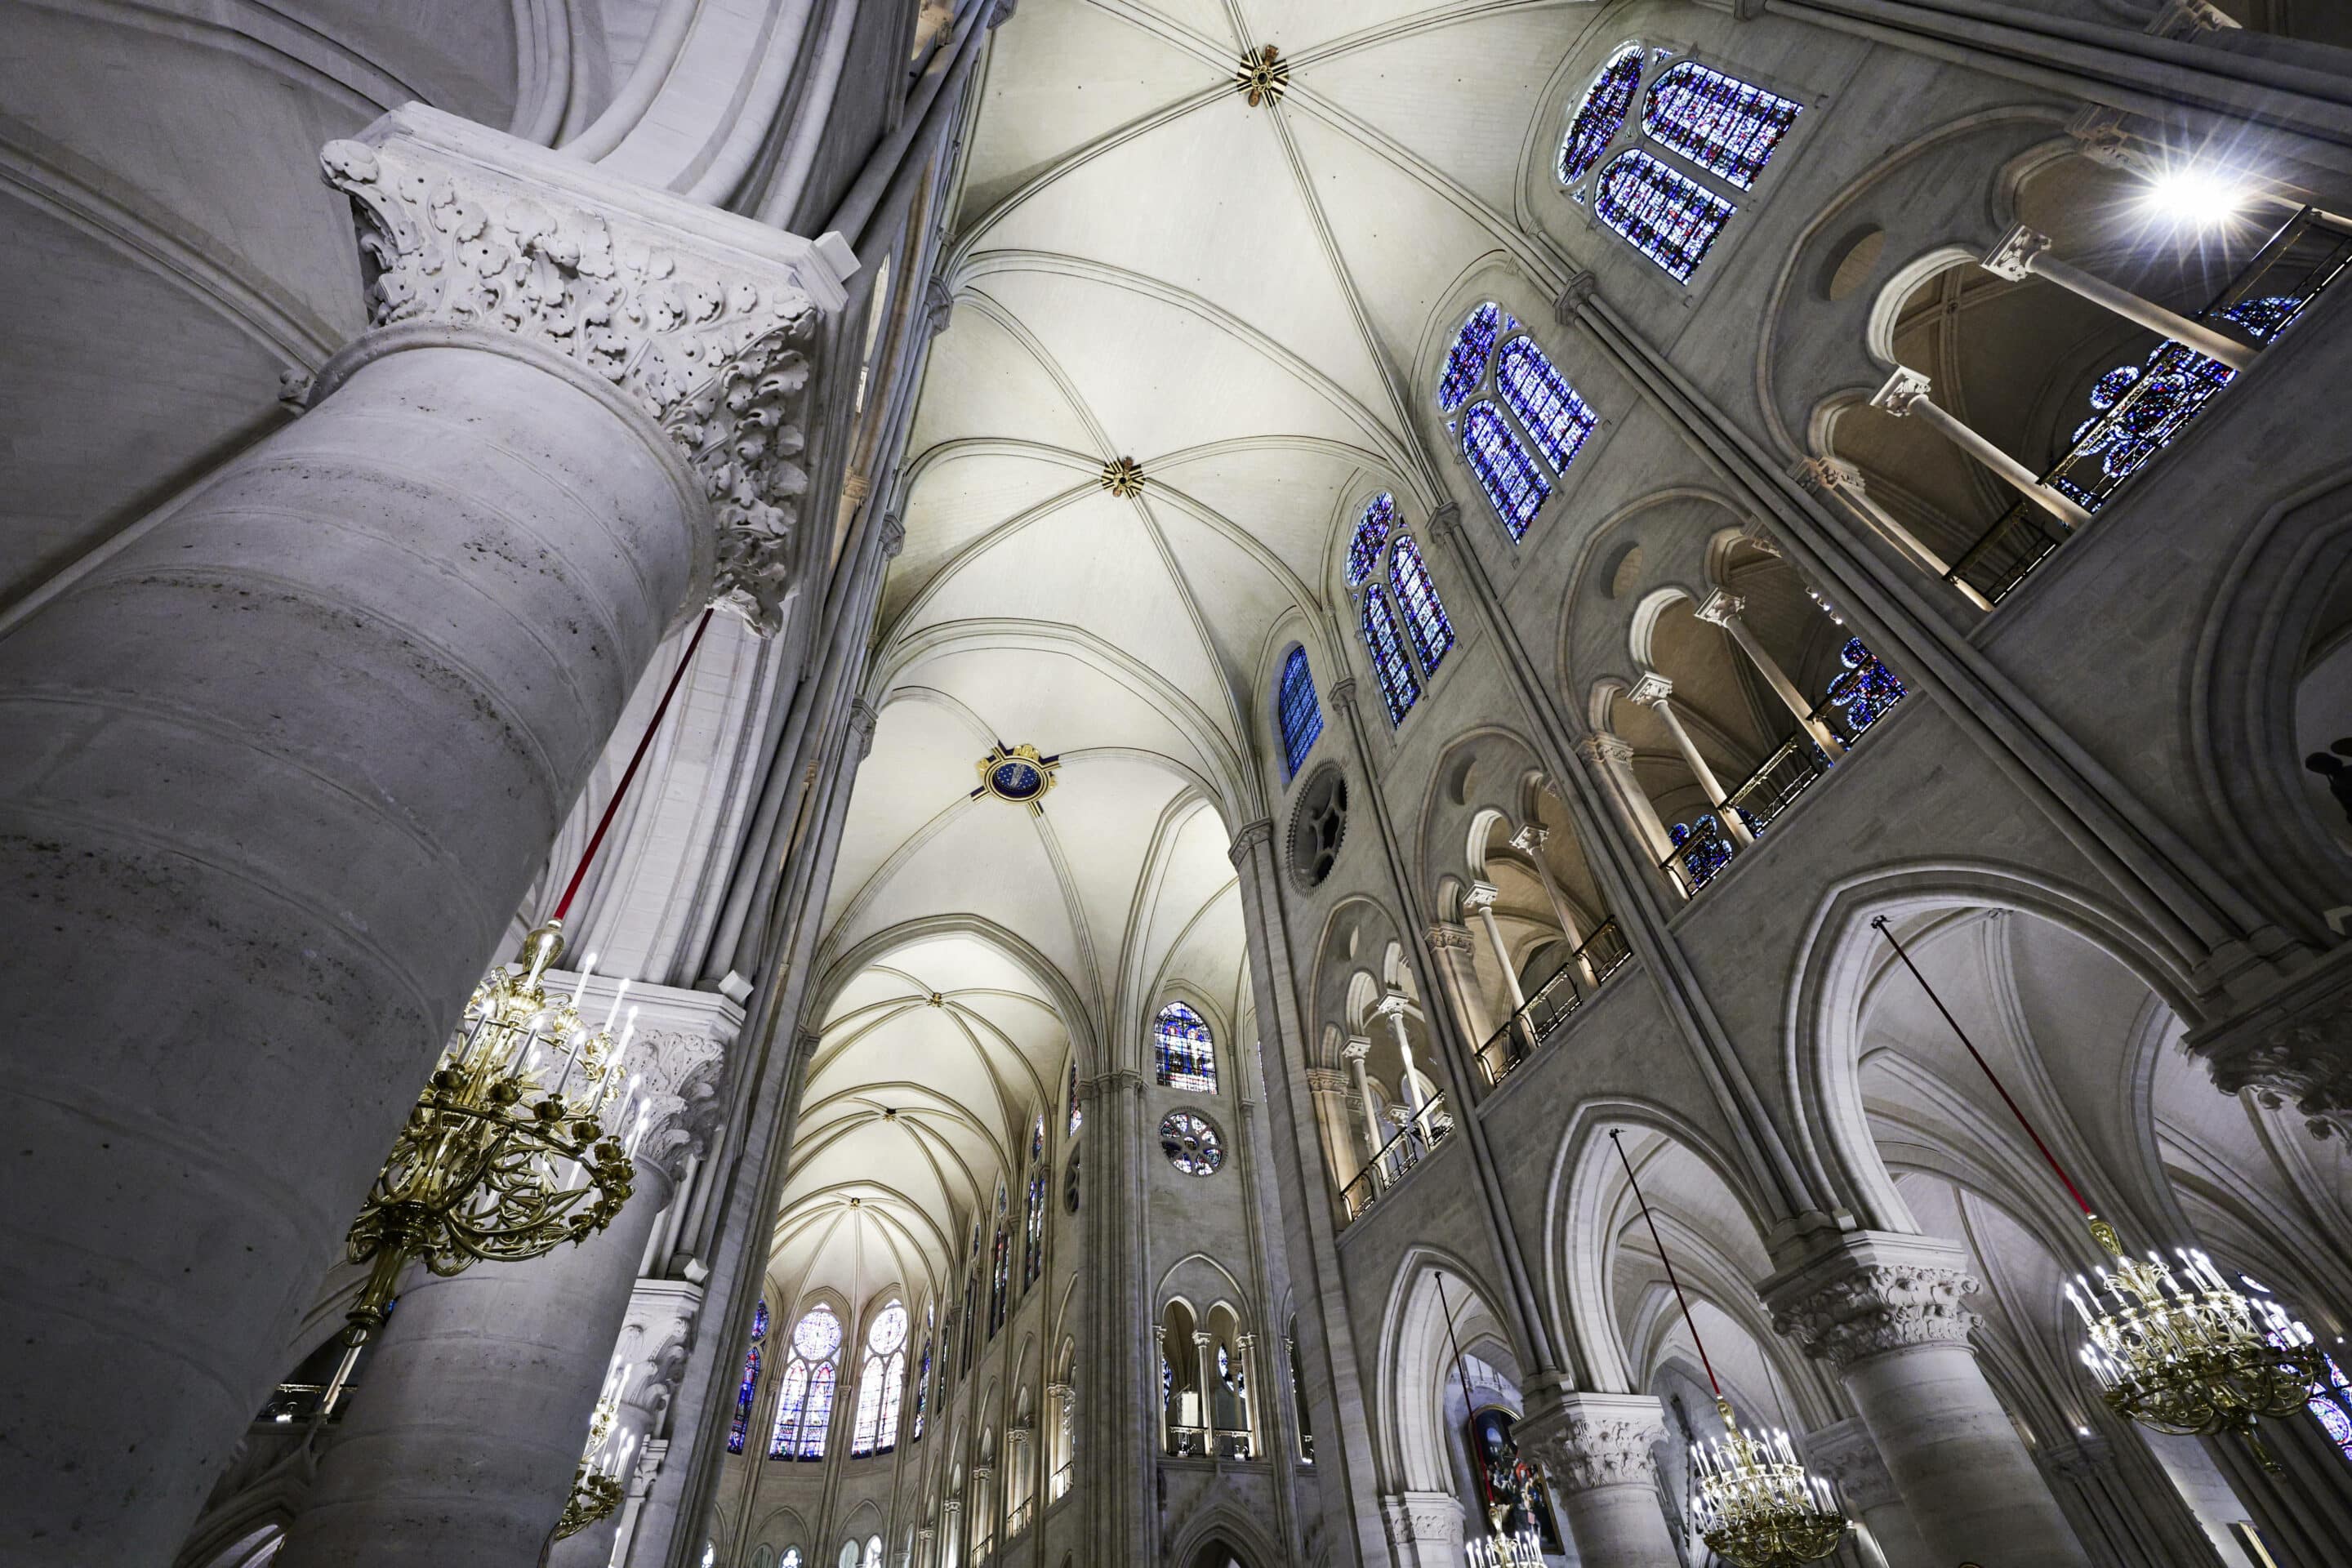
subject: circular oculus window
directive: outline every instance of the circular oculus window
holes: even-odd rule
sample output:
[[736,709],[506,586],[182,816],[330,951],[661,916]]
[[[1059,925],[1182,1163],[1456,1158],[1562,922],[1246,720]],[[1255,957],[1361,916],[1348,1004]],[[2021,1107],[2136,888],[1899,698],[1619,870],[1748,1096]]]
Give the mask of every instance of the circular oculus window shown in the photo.
[[1221,1136],[1207,1120],[1188,1111],[1174,1111],[1163,1118],[1160,1131],[1164,1153],[1178,1171],[1189,1175],[1202,1177],[1213,1175],[1221,1167],[1223,1157]]

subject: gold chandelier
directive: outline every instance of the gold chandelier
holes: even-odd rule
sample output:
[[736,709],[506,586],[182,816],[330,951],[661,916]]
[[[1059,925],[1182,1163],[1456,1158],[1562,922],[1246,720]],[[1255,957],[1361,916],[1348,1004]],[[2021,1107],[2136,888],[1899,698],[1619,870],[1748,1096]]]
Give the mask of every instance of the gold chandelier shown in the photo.
[[2167,1434],[2204,1436],[2237,1433],[2267,1471],[2280,1468],[2260,1443],[2254,1424],[2262,1416],[2284,1417],[2300,1413],[2323,1376],[2325,1363],[2308,1330],[2268,1300],[2258,1306],[2228,1283],[2203,1252],[2177,1249],[2178,1270],[2153,1249],[2142,1259],[2126,1254],[2116,1227],[2095,1211],[1892,932],[1887,918],[1880,915],[1872,922],[1885,937],[2077,1205],[2093,1237],[2113,1265],[2097,1267],[2095,1282],[2078,1274],[2065,1293],[2084,1320],[2088,1340],[2079,1355],[2099,1382],[2105,1403],[2120,1415]]
[[1850,1525],[1827,1481],[1806,1471],[1784,1431],[1756,1435],[1740,1426],[1717,1377],[1617,1130],[1610,1133],[1711,1385],[1725,1428],[1724,1436],[1694,1447],[1698,1485],[1691,1507],[1706,1545],[1737,1568],[1795,1568],[1828,1556],[1842,1542]]
[[495,966],[471,994],[459,1027],[411,1113],[348,1236],[350,1260],[371,1265],[366,1283],[350,1313],[344,1361],[323,1400],[321,1416],[332,1413],[362,1342],[383,1321],[407,1263],[420,1258],[436,1276],[454,1276],[478,1261],[517,1262],[541,1256],[564,1241],[580,1242],[607,1226],[631,1194],[634,1149],[619,1136],[620,1060],[635,1031],[635,1008],[616,1038],[612,1030],[627,986],[622,984],[602,1026],[591,1029],[577,1011],[588,967],[569,996],[548,994],[542,976],[562,952],[560,921],[552,919],[530,932],[513,966]]
[[592,1420],[587,1446],[576,1468],[572,1490],[554,1532],[554,1540],[566,1539],[610,1516],[624,1496],[624,1485],[618,1474],[604,1468],[604,1456],[601,1454],[616,1412],[614,1399],[609,1395],[599,1403]]

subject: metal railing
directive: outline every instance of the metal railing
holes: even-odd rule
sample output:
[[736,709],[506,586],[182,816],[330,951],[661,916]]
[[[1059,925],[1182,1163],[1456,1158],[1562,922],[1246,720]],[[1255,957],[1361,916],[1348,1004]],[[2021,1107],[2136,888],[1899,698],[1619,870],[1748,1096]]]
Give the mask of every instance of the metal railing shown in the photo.
[[1171,1424],[1167,1430],[1167,1452],[1171,1457],[1186,1458],[1203,1458],[1207,1456],[1208,1431],[1204,1427]]
[[[2094,389],[2095,417],[2078,429],[2067,452],[2042,476],[2042,482],[2095,513],[2186,428],[2236,375],[2230,369],[2175,341],[2167,339],[2140,367],[2117,367]],[[2352,263],[2352,221],[2305,206],[2270,237],[2226,289],[2193,319],[2254,343],[2274,342]],[[1965,583],[1996,605],[2065,540],[2069,531],[2041,505],[2021,497],[1955,562],[1946,579]]]
[[1748,778],[1727,795],[1721,809],[1738,814],[1752,834],[1759,836],[1813,781],[1825,774],[1831,765],[1828,757],[1810,732],[1802,732],[1782,742]]
[[1581,1004],[1631,953],[1614,921],[1604,921],[1563,963],[1558,971],[1526,996],[1526,1001],[1478,1050],[1478,1061],[1490,1087],[1500,1083],[1513,1069],[1555,1036]]
[[1034,1502],[1025,1499],[1013,1509],[1007,1522],[1006,1537],[1008,1541],[1024,1533],[1032,1522],[1034,1516]]
[[1246,1460],[1254,1457],[1254,1447],[1251,1434],[1246,1430],[1221,1429],[1213,1433],[1213,1450],[1217,1458],[1228,1460]]
[[1051,1499],[1057,1501],[1068,1493],[1074,1479],[1074,1461],[1066,1460],[1054,1471],[1051,1483]]
[[1360,1216],[1451,1133],[1454,1122],[1441,1094],[1427,1100],[1418,1113],[1401,1121],[1397,1130],[1342,1191],[1343,1208],[1349,1222]]
[[1687,897],[1694,897],[1731,862],[1734,852],[1733,843],[1711,814],[1703,814],[1689,826],[1677,823],[1668,833],[1683,835],[1659,864]]

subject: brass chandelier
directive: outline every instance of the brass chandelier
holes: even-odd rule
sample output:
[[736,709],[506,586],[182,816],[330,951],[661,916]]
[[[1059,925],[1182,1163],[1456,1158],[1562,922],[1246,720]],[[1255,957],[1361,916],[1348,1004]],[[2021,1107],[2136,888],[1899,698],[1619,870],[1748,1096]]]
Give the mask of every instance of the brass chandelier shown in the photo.
[[2078,1274],[2065,1293],[2083,1319],[2088,1340],[2079,1356],[2097,1379],[2104,1401],[2116,1414],[2163,1433],[2184,1436],[2238,1434],[2267,1471],[2280,1468],[2258,1440],[2256,1420],[2298,1415],[2324,1376],[2324,1360],[2309,1331],[2272,1302],[2256,1303],[2230,1285],[2203,1252],[2177,1247],[2178,1268],[2153,1249],[2142,1259],[2127,1254],[2114,1226],[2092,1207],[1895,936],[1885,916],[1872,922],[1885,937],[2077,1205],[2093,1237],[2111,1263],[2096,1268],[2095,1281]]
[[593,1416],[586,1447],[575,1471],[572,1487],[552,1538],[559,1541],[573,1535],[610,1516],[622,1500],[625,1485],[616,1471],[605,1468],[604,1449],[617,1409],[614,1401],[609,1394],[600,1402]]
[[368,1338],[383,1324],[408,1263],[420,1259],[436,1276],[454,1276],[478,1261],[513,1263],[541,1257],[566,1240],[577,1244],[608,1226],[632,1194],[635,1145],[644,1133],[642,1107],[628,1139],[621,1062],[634,1034],[636,1008],[619,1020],[629,983],[623,981],[601,1026],[588,1027],[578,1009],[595,956],[590,953],[569,995],[549,995],[542,980],[564,952],[562,924],[711,621],[705,610],[551,918],[529,931],[512,965],[496,965],[473,991],[456,1031],[397,1138],[347,1237],[348,1258],[370,1269],[347,1321],[344,1355],[322,1398],[317,1420],[330,1419]]
[[1612,1128],[1612,1138],[1706,1373],[1725,1427],[1725,1436],[1694,1446],[1698,1484],[1690,1507],[1706,1545],[1737,1568],[1795,1568],[1828,1556],[1843,1541],[1850,1526],[1828,1482],[1803,1468],[1785,1431],[1751,1432],[1740,1426],[1714,1371],[1618,1131]]

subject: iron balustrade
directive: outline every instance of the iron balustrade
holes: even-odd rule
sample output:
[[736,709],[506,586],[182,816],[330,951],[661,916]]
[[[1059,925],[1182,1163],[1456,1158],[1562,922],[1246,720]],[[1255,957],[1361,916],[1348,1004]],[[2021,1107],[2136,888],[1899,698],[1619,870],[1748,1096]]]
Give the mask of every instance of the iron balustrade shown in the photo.
[[[2095,513],[2175,439],[2235,377],[2235,372],[2168,338],[2138,367],[2117,367],[2094,391],[2095,417],[2078,428],[2067,451],[2042,477],[2042,482]],[[2352,220],[2305,206],[2270,237],[2226,289],[2192,319],[2242,340],[2265,344],[2275,341],[2352,262]],[[2021,498],[1957,559],[1945,578],[1971,587],[1996,605],[2065,541],[2070,531],[2041,505]]]
[[1477,1059],[1490,1087],[1497,1084],[1559,1031],[1577,1008],[1631,953],[1614,920],[1603,922],[1555,973],[1527,995],[1524,1005],[1480,1047]]
[[1058,1500],[1068,1493],[1073,1480],[1075,1462],[1066,1460],[1053,1472],[1051,1487],[1051,1496],[1054,1500]]
[[1254,1445],[1249,1431],[1219,1428],[1213,1433],[1213,1451],[1217,1458],[1227,1460],[1247,1460],[1254,1457]]
[[1006,1537],[1008,1541],[1022,1534],[1031,1523],[1034,1512],[1034,1505],[1032,1501],[1024,1500],[1013,1510],[1007,1523]]
[[1732,842],[1711,814],[1703,814],[1692,828],[1677,823],[1671,831],[1685,834],[1658,863],[1688,899],[1695,896],[1730,863],[1734,851]]
[[1347,1220],[1352,1221],[1367,1211],[1453,1131],[1453,1122],[1441,1093],[1426,1101],[1418,1113],[1403,1120],[1366,1165],[1341,1191]]
[[1763,763],[1725,797],[1721,810],[1738,813],[1750,833],[1759,836],[1815,780],[1827,772],[1831,763],[1811,732],[1802,732],[1782,742]]

